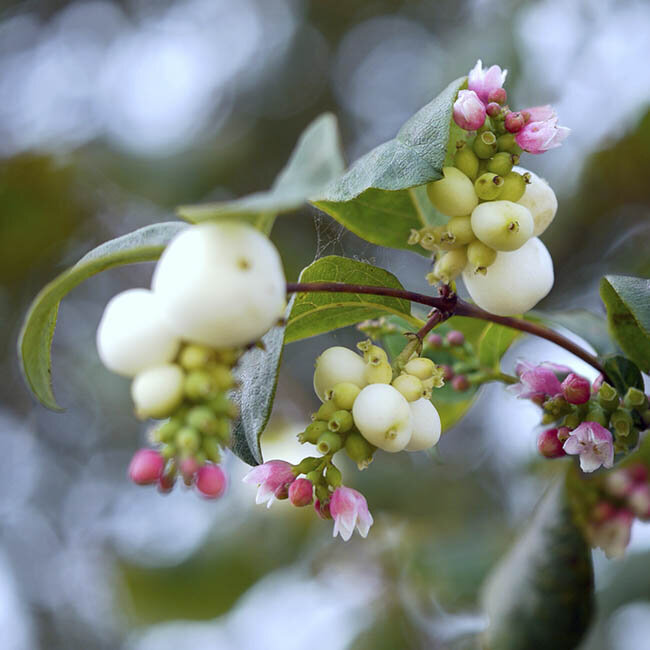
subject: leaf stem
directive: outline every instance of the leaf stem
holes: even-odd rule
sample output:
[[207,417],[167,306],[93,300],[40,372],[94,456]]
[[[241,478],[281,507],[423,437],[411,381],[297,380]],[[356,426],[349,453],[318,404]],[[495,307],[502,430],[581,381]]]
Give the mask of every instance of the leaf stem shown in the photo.
[[316,292],[349,293],[389,296],[428,306],[439,311],[445,317],[437,319],[434,313],[416,335],[421,339],[439,322],[453,315],[475,318],[495,323],[534,335],[552,342],[570,352],[590,365],[601,373],[607,378],[607,374],[597,358],[586,350],[561,334],[547,327],[518,318],[499,316],[490,313],[460,299],[452,292],[436,297],[406,290],[380,286],[373,286],[332,282],[310,282],[308,283],[287,283],[287,293],[307,293]]

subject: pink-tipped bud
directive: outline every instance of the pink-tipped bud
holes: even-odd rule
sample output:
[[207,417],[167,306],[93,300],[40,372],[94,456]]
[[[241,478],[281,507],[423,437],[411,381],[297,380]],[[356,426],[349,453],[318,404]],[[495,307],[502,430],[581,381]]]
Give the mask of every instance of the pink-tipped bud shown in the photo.
[[634,483],[647,483],[649,478],[648,470],[645,465],[639,463],[635,463],[625,468],[626,472],[630,478]]
[[627,498],[627,503],[631,510],[641,519],[645,520],[650,519],[650,485],[646,484],[635,486]]
[[196,488],[204,497],[214,499],[219,498],[225,492],[227,484],[227,479],[225,473],[219,465],[207,464],[198,469],[196,481]]
[[564,380],[561,385],[563,395],[567,402],[574,404],[583,404],[590,400],[591,390],[590,382],[585,378],[571,372]]
[[612,518],[616,515],[617,511],[615,507],[609,502],[605,501],[601,501],[594,507],[591,513],[591,520],[595,523],[601,523],[608,520]]
[[486,117],[486,110],[484,105],[475,92],[471,90],[460,90],[457,98],[453,106],[453,119],[458,126],[468,131],[473,131],[478,129],[484,124]]
[[618,498],[626,497],[632,490],[634,486],[634,483],[625,470],[617,470],[608,474],[605,479],[605,490],[611,495]]
[[464,344],[465,340],[463,333],[457,330],[452,330],[447,334],[446,339],[449,345],[455,346],[459,346]]
[[427,337],[426,341],[428,345],[434,348],[438,348],[442,345],[443,339],[438,333],[432,333]]
[[286,500],[289,495],[289,488],[291,484],[283,484],[277,488],[274,492],[274,498],[278,500]]
[[468,379],[465,375],[457,375],[453,377],[451,384],[454,390],[461,392],[466,391],[470,387],[470,383]]
[[500,114],[502,109],[501,108],[500,104],[499,104],[495,102],[491,102],[486,106],[486,111],[487,115],[491,117],[495,117],[499,115]]
[[452,367],[451,366],[446,364],[443,364],[439,366],[442,368],[444,381],[447,382],[451,380],[454,376],[454,372]]
[[317,499],[314,503],[314,508],[316,512],[321,519],[327,520],[333,518],[330,512],[330,508],[329,503],[321,504],[320,500]]
[[504,88],[493,88],[488,94],[487,99],[489,103],[495,103],[499,105],[503,105],[507,100],[507,94]]
[[505,127],[508,132],[512,133],[516,133],[520,131],[524,126],[526,121],[524,117],[521,113],[517,112],[510,112],[506,114],[505,121]]
[[143,448],[135,452],[129,465],[128,474],[131,480],[138,485],[146,485],[156,483],[162,474],[166,462],[160,453],[152,449]]
[[604,376],[600,373],[593,382],[592,387],[592,391],[593,393],[597,393],[602,385],[604,381]]
[[560,441],[558,437],[558,429],[554,428],[543,431],[539,436],[537,440],[537,447],[541,455],[547,458],[557,458],[566,455],[566,453],[563,448],[563,442]]
[[571,431],[568,426],[563,426],[558,428],[557,433],[557,437],[560,442],[563,443],[568,439],[571,433]]
[[179,467],[181,473],[186,481],[188,480],[191,481],[199,469],[199,465],[197,461],[192,457],[188,457],[181,460]]
[[172,472],[166,474],[162,474],[158,480],[158,489],[160,493],[165,494],[171,492],[175,484],[176,478],[176,474]]
[[313,497],[313,484],[307,478],[297,478],[289,487],[288,494],[291,504],[297,507],[303,507],[312,503]]

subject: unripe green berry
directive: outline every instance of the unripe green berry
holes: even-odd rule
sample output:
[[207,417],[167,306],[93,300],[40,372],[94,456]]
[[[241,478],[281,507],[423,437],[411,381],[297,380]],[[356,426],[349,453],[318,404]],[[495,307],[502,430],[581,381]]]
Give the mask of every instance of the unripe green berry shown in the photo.
[[518,202],[523,197],[526,190],[526,183],[524,177],[516,171],[512,171],[504,176],[504,182],[500,197],[501,200],[506,200],[514,202]]
[[298,435],[298,438],[301,443],[308,443],[315,444],[323,433],[328,430],[328,425],[326,421],[322,420],[316,420],[309,424],[303,432]]
[[221,364],[212,364],[207,368],[212,378],[214,387],[219,391],[226,391],[233,387],[235,382],[231,371],[228,366]]
[[512,171],[512,168],[515,163],[513,159],[513,155],[507,152],[497,152],[488,162],[487,167],[488,171],[498,175],[504,177]]
[[322,480],[322,471],[318,470],[312,470],[306,474],[306,478],[315,486],[321,484]]
[[630,412],[628,409],[620,408],[613,412],[610,418],[610,425],[614,430],[618,436],[627,436],[634,427],[634,422]]
[[335,385],[329,394],[329,399],[334,402],[334,403],[338,409],[351,410],[354,402],[361,389],[355,384],[348,382],[342,382],[342,383]]
[[173,459],[177,452],[176,446],[172,443],[164,444],[160,450],[160,452],[164,459],[167,460]]
[[189,344],[182,349],[179,358],[179,362],[182,367],[188,371],[202,369],[210,361],[213,351],[210,347],[197,344]]
[[347,437],[345,443],[345,450],[348,455],[357,465],[361,469],[365,469],[372,460],[372,456],[376,448],[368,442],[359,432],[352,432]]
[[507,152],[513,154],[520,155],[524,152],[517,144],[515,139],[515,135],[511,133],[505,133],[507,134],[500,135],[497,140],[497,146],[499,152]]
[[338,410],[333,415],[328,422],[328,429],[333,432],[338,433],[347,433],[353,426],[353,420],[350,411],[346,410]]
[[205,437],[202,442],[202,448],[205,454],[206,458],[214,463],[219,463],[221,459],[221,454],[219,445],[216,439],[212,437]]
[[435,207],[442,213],[451,217],[469,215],[479,202],[472,181],[464,174],[454,167],[443,167],[443,179],[427,184],[427,191],[429,198]]
[[318,438],[317,445],[318,451],[323,454],[334,453],[343,447],[343,438],[338,434],[331,431],[326,431]]
[[163,423],[152,432],[152,442],[157,443],[162,443],[171,441],[182,425],[182,421],[174,417],[166,422]]
[[377,365],[367,365],[365,372],[365,379],[367,384],[389,384],[392,379],[392,368],[388,362],[384,362]]
[[488,246],[498,251],[513,251],[519,249],[532,237],[533,227],[533,219],[527,208],[516,203],[501,200],[479,204],[472,213],[471,222],[473,231],[478,239]]
[[479,199],[486,201],[492,201],[499,198],[504,181],[502,177],[490,172],[486,172],[478,177],[474,186]]
[[467,258],[466,247],[448,251],[437,260],[433,269],[432,277],[439,281],[448,283],[454,280],[463,270],[467,263]]
[[602,426],[607,427],[608,423],[608,419],[607,415],[602,407],[598,404],[594,402],[590,402],[588,410],[584,418],[584,421],[590,422],[596,422]]
[[207,435],[216,435],[219,430],[219,420],[208,406],[196,406],[189,411],[186,417],[187,424],[197,429],[201,432]]
[[626,393],[623,402],[625,407],[629,409],[634,409],[642,411],[647,407],[648,401],[646,396],[643,391],[633,387],[630,387]]
[[428,227],[422,228],[419,232],[419,245],[426,250],[433,251],[435,250],[440,242],[441,238],[445,231],[444,226],[440,226],[436,227]]
[[443,235],[443,240],[447,234],[453,242],[460,245],[465,245],[475,240],[475,236],[471,226],[471,216],[461,216],[459,217],[454,217],[448,222],[445,235]]
[[431,378],[436,370],[436,364],[430,359],[426,357],[417,357],[407,362],[403,371],[422,380],[426,380]]
[[478,158],[483,159],[490,159],[497,151],[497,137],[490,131],[485,131],[476,136],[473,145],[473,149]]
[[237,417],[239,412],[237,405],[232,402],[228,397],[226,393],[219,393],[211,400],[210,400],[208,404],[211,410],[218,416],[224,416],[233,419]]
[[401,374],[393,380],[392,384],[405,398],[408,402],[412,402],[422,397],[424,392],[422,381],[416,376],[408,374]]
[[190,426],[183,426],[177,433],[175,437],[175,441],[178,448],[181,453],[189,454],[193,454],[199,450],[201,446],[201,436],[198,430]]
[[322,463],[322,459],[318,457],[306,457],[299,463],[295,466],[293,470],[295,475],[297,476],[301,474],[308,474],[316,470],[316,468]]
[[618,408],[620,401],[619,395],[615,388],[606,382],[603,382],[598,391],[598,401],[603,408],[610,410]]
[[331,464],[327,467],[325,475],[327,483],[334,489],[340,486],[342,482],[342,476],[340,470],[335,466]]
[[467,146],[464,146],[456,151],[454,158],[454,166],[464,173],[467,177],[473,181],[477,178],[479,166],[479,159],[471,148]]
[[327,501],[331,496],[327,486],[322,483],[315,485],[315,490],[316,498],[322,503]]
[[485,275],[487,269],[496,259],[497,252],[482,242],[477,240],[468,244],[467,253],[467,258],[471,269],[475,273],[480,273]]
[[330,419],[338,409],[336,405],[333,401],[326,401],[320,407],[315,415],[315,420],[320,420],[326,422],[328,422]]
[[193,401],[200,401],[214,399],[218,392],[216,388],[211,374],[203,370],[196,370],[189,373],[185,378],[184,384],[183,388],[186,396]]
[[369,364],[374,365],[378,365],[381,363],[388,361],[388,356],[384,349],[379,346],[372,344],[370,340],[364,341],[357,344],[358,349],[363,352],[364,361]]

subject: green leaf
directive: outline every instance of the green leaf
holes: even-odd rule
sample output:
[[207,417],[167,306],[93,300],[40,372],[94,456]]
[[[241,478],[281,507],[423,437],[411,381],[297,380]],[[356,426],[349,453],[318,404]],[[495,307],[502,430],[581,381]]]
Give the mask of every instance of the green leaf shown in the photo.
[[644,383],[643,378],[639,369],[633,362],[622,356],[618,355],[605,358],[602,362],[607,375],[612,381],[615,387],[621,395],[625,394],[628,388],[633,387],[644,391]]
[[[385,315],[399,315],[417,330],[423,324],[420,320],[412,316],[410,302],[403,299],[365,294],[312,292],[297,294],[289,319],[286,335],[286,342],[295,341]],[[300,282],[337,282],[403,289],[402,285],[394,275],[383,269],[351,259],[338,256],[327,256],[316,261],[304,269],[300,276]]]
[[313,203],[360,237],[376,244],[415,251],[428,255],[421,247],[409,246],[407,242],[410,230],[446,222],[447,218],[440,215],[427,199],[423,185],[441,178],[443,165],[448,158],[449,144],[458,137],[457,131],[451,129],[452,106],[458,91],[466,81],[464,77],[456,80],[404,124],[395,138],[380,145],[355,162],[343,176],[330,183],[322,194]]
[[62,410],[57,403],[53,393],[51,379],[51,346],[56,324],[59,304],[66,294],[86,279],[102,271],[128,264],[158,260],[168,242],[187,225],[180,222],[165,222],[145,227],[102,244],[88,253],[75,265],[61,274],[41,290],[32,303],[26,315],[18,341],[18,351],[22,372],[29,387],[40,402],[48,408],[58,411]]
[[548,312],[534,311],[526,314],[525,319],[534,322],[540,322],[551,327],[556,326],[563,327],[579,336],[593,347],[597,354],[601,355],[614,354],[617,350],[616,346],[612,341],[609,335],[606,322],[604,318],[584,309],[568,310],[569,311]]
[[517,330],[502,326],[495,323],[489,323],[482,332],[478,342],[478,356],[481,367],[499,370],[501,359],[510,346],[521,333]]
[[[233,426],[232,443],[232,451],[242,460],[250,465],[257,465],[263,462],[260,443],[260,438],[270,418],[276,391],[284,344],[286,326],[282,324],[275,327],[262,337],[263,347],[255,347],[246,352],[235,372],[235,377],[241,387],[234,393],[233,398],[239,408],[240,414]],[[291,298],[285,313],[285,319],[290,314],[295,298]]]
[[650,372],[650,279],[645,279],[623,276],[608,275],[601,279],[600,288],[600,295],[607,309],[608,322],[612,335],[618,343],[625,354],[636,363],[643,372]]
[[578,645],[592,617],[594,598],[594,582],[591,552],[575,522],[567,497],[565,480],[560,480],[549,489],[538,506],[528,527],[487,580],[482,599],[489,621],[483,647],[492,650],[529,650],[533,648],[552,648],[556,650],[574,650]]
[[188,206],[182,206],[177,210],[180,216],[192,222],[222,219],[242,219],[250,222],[268,234],[278,213],[294,210],[302,205],[308,198],[319,194],[327,184],[342,173],[345,167],[340,147],[336,116],[326,112],[310,124],[301,136],[286,166],[279,174],[270,190],[253,194],[235,200]]

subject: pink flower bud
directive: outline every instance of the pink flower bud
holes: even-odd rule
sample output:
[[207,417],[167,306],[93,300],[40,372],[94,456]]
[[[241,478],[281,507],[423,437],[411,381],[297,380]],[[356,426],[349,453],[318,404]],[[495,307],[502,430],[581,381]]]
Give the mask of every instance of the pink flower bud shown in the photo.
[[463,333],[457,330],[452,330],[447,334],[446,339],[449,345],[455,346],[459,346],[464,344],[465,340]]
[[613,515],[594,527],[590,536],[592,544],[601,548],[604,550],[608,558],[615,558],[623,555],[630,540],[631,527],[634,520],[633,514],[626,510],[619,510]]
[[143,448],[135,452],[129,465],[128,474],[131,480],[138,485],[144,485],[156,483],[162,474],[166,462],[160,453],[152,449]]
[[490,103],[495,103],[499,105],[503,105],[507,100],[507,95],[506,90],[500,87],[498,88],[494,88],[488,93],[487,100]]
[[470,388],[470,383],[468,379],[465,375],[457,375],[453,377],[451,384],[454,390],[461,392],[465,391]]
[[184,479],[191,481],[199,469],[199,465],[197,461],[192,457],[188,457],[181,460],[179,467],[181,473]]
[[475,92],[471,90],[460,90],[457,98],[453,106],[453,119],[458,126],[468,131],[473,131],[478,129],[484,124],[486,116],[486,110],[484,105]]
[[625,468],[625,471],[634,483],[647,483],[649,478],[648,471],[645,465],[639,463],[635,463]]
[[434,348],[439,348],[442,344],[443,340],[441,336],[439,334],[435,333],[431,333],[427,338],[426,340],[429,345]]
[[558,428],[557,433],[557,437],[560,442],[563,443],[567,440],[570,435],[571,432],[569,428],[565,426],[563,426]]
[[597,523],[601,523],[615,516],[617,512],[616,508],[609,502],[605,501],[601,501],[594,507],[591,513],[591,520]]
[[499,66],[494,65],[484,71],[481,60],[478,60],[474,68],[469,72],[468,79],[468,89],[476,93],[482,102],[486,104],[490,101],[490,93],[502,88],[507,75],[507,70],[502,70]]
[[486,110],[487,116],[494,117],[498,116],[501,112],[501,107],[498,103],[494,102],[491,102],[487,105]]
[[516,133],[520,131],[523,127],[525,123],[525,119],[523,115],[519,112],[510,112],[506,114],[505,121],[505,127],[508,132],[512,133]]
[[574,404],[583,404],[589,401],[591,394],[591,389],[590,382],[585,378],[571,372],[564,380],[561,385],[562,389],[562,393],[567,402]]
[[563,448],[563,444],[558,437],[558,429],[554,428],[545,431],[540,434],[537,441],[538,450],[543,457],[550,458],[557,458],[566,455],[566,453]]
[[650,519],[650,485],[646,484],[635,486],[627,498],[627,503],[630,508],[640,519],[645,520]]
[[453,369],[450,365],[444,364],[443,364],[438,367],[442,368],[444,381],[449,381],[454,377],[454,373]]
[[529,118],[516,136],[516,142],[521,148],[530,153],[539,154],[553,148],[559,147],[565,138],[569,135],[570,131],[567,127],[558,126],[558,118],[551,106],[546,106],[529,108],[522,112],[525,117]]
[[219,465],[209,464],[205,464],[198,469],[196,481],[196,488],[204,497],[214,499],[221,497],[226,490],[227,482],[227,478],[223,470]]
[[327,520],[332,518],[329,503],[321,504],[320,500],[317,499],[314,503],[314,508],[316,512],[321,519]]
[[289,499],[292,504],[297,507],[302,507],[311,504],[313,499],[313,484],[307,478],[297,478],[290,486],[288,492]]
[[597,393],[602,385],[604,381],[604,376],[600,373],[593,382],[592,387],[592,391],[593,393]]
[[175,473],[163,473],[158,480],[158,489],[160,493],[165,494],[171,492],[175,484],[176,477]]
[[620,469],[608,474],[605,479],[605,488],[608,494],[617,498],[623,498],[630,494],[634,486],[634,483],[627,472],[627,471]]
[[333,536],[340,534],[344,541],[348,541],[356,528],[362,537],[366,537],[373,522],[373,518],[369,512],[365,497],[357,491],[348,487],[342,486],[336,489],[332,495],[329,506],[331,515],[334,520]]

